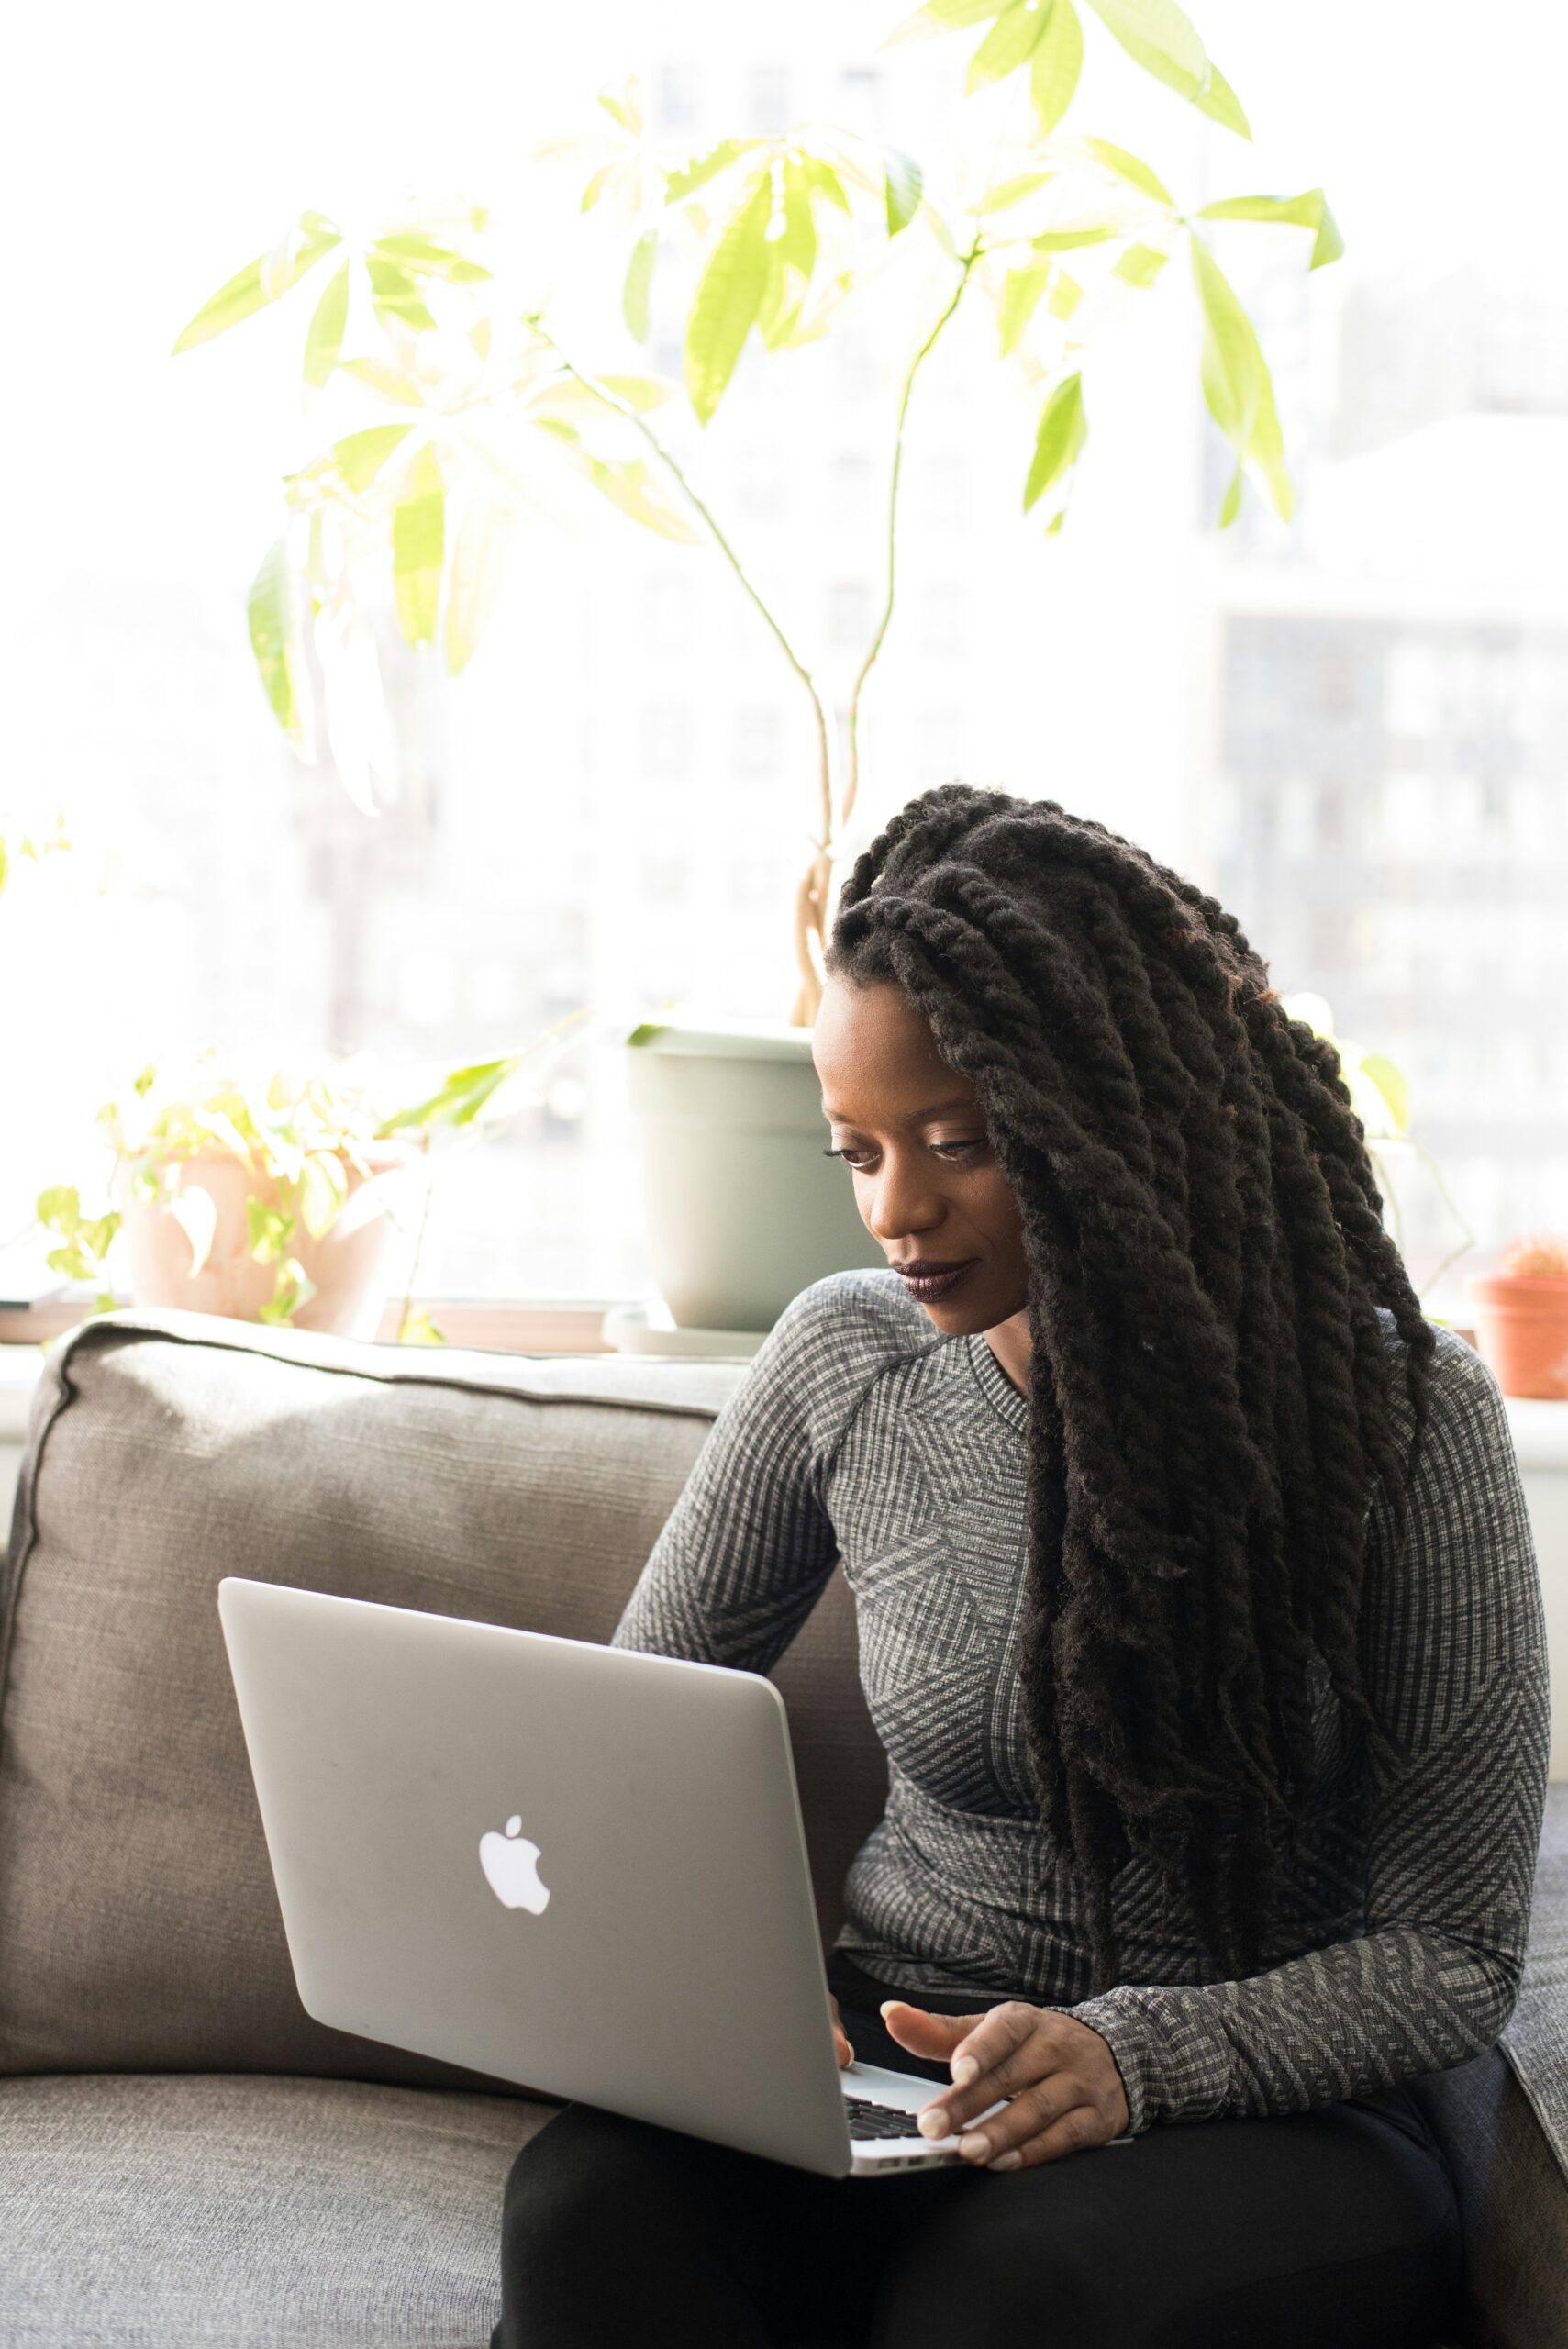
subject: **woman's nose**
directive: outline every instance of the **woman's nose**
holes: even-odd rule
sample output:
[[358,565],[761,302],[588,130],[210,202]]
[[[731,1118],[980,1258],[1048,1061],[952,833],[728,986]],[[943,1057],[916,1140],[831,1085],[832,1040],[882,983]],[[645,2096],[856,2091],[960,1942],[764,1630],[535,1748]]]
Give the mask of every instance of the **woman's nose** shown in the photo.
[[930,1182],[929,1172],[889,1158],[874,1179],[863,1219],[874,1237],[884,1242],[933,1227],[941,1218],[941,1201]]

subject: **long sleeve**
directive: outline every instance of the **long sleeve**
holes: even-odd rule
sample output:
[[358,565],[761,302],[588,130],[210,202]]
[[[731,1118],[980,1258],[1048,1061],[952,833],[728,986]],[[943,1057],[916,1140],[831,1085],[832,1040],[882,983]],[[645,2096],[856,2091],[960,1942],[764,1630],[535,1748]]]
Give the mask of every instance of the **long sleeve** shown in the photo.
[[1492,2045],[1512,2011],[1521,1972],[1542,1813],[1549,1731],[1544,1630],[1532,1543],[1506,1415],[1493,1377],[1462,1342],[1440,1331],[1430,1417],[1412,1492],[1407,1551],[1394,1564],[1384,1504],[1372,1516],[1362,1644],[1368,1695],[1398,1748],[1399,1761],[1375,1782],[1370,1815],[1363,1935],[1310,1952],[1250,1979],[1197,1987],[1123,1985],[1071,2009],[1106,2038],[1124,2077],[1134,2133],[1154,2122],[1275,2114],[1365,2094],[1461,2062]]
[[821,1498],[822,1437],[831,1387],[822,1325],[822,1284],[802,1290],[775,1323],[719,1412],[631,1594],[609,1644],[766,1673],[778,1659],[806,1620],[838,1559],[838,1541]]

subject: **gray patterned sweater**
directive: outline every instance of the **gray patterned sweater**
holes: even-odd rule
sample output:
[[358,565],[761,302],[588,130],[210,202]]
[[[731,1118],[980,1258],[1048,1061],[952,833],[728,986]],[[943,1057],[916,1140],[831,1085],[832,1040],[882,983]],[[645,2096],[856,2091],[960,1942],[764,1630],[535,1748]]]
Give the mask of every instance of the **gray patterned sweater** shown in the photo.
[[886,1813],[851,1865],[839,1949],[900,1989],[1003,1995],[1068,2008],[1106,2038],[1125,2080],[1133,2132],[1157,2121],[1276,2113],[1373,2092],[1461,2061],[1492,2044],[1511,2012],[1520,1975],[1543,1798],[1548,1729],[1543,1627],[1533,1552],[1506,1418],[1492,1376],[1464,1342],[1439,1329],[1429,1425],[1404,1560],[1393,1569],[1384,1504],[1372,1508],[1362,1639],[1369,1691],[1403,1754],[1398,1769],[1376,1778],[1323,1696],[1313,1821],[1294,1865],[1262,1972],[1240,1981],[1213,1979],[1179,1883],[1134,1860],[1112,1887],[1125,1981],[1093,1998],[1073,1873],[1040,1829],[1025,1769],[1017,1666],[1024,1561],[1027,1405],[980,1334],[944,1337],[888,1269],[835,1274],[801,1291],[773,1329],[717,1417],[613,1634],[613,1644],[767,1672],[784,1653],[840,1558],[856,1599],[862,1679],[891,1773]]

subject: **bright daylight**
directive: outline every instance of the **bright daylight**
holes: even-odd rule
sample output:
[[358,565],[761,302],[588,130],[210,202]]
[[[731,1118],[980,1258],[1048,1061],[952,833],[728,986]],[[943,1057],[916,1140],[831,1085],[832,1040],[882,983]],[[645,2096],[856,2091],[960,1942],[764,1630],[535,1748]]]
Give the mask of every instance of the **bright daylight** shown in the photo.
[[0,796],[0,2343],[36,2349],[1568,2349],[1568,305],[1556,232],[1557,41],[1531,0],[922,0],[595,7],[285,0],[268,13],[87,0],[13,34],[11,540],[0,596],[11,741]]

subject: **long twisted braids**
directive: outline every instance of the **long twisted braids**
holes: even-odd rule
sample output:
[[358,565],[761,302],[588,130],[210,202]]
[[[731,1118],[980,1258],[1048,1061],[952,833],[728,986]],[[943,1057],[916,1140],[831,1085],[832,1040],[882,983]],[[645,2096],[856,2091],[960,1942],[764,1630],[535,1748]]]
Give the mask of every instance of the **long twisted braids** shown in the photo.
[[[1375,1752],[1387,1746],[1361,1684],[1358,1624],[1368,1508],[1380,1482],[1403,1535],[1406,1488],[1425,1419],[1432,1336],[1390,1237],[1362,1135],[1333,1047],[1285,1014],[1234,917],[1135,846],[1057,805],[953,783],[916,796],[891,821],[843,881],[825,967],[850,985],[891,981],[928,1019],[942,1060],[973,1078],[996,1157],[1021,1210],[1030,1336],[1027,1603],[1020,1646],[1027,1754],[1044,1822],[1079,1876],[1096,1988],[1118,1979],[1111,1878],[1133,1854],[1183,1874],[1211,1962],[1235,1976],[1256,1970],[1311,1765],[1315,1698],[1329,1689]],[[1415,1432],[1407,1453],[1391,1408],[1396,1372],[1377,1308],[1393,1313]]]

